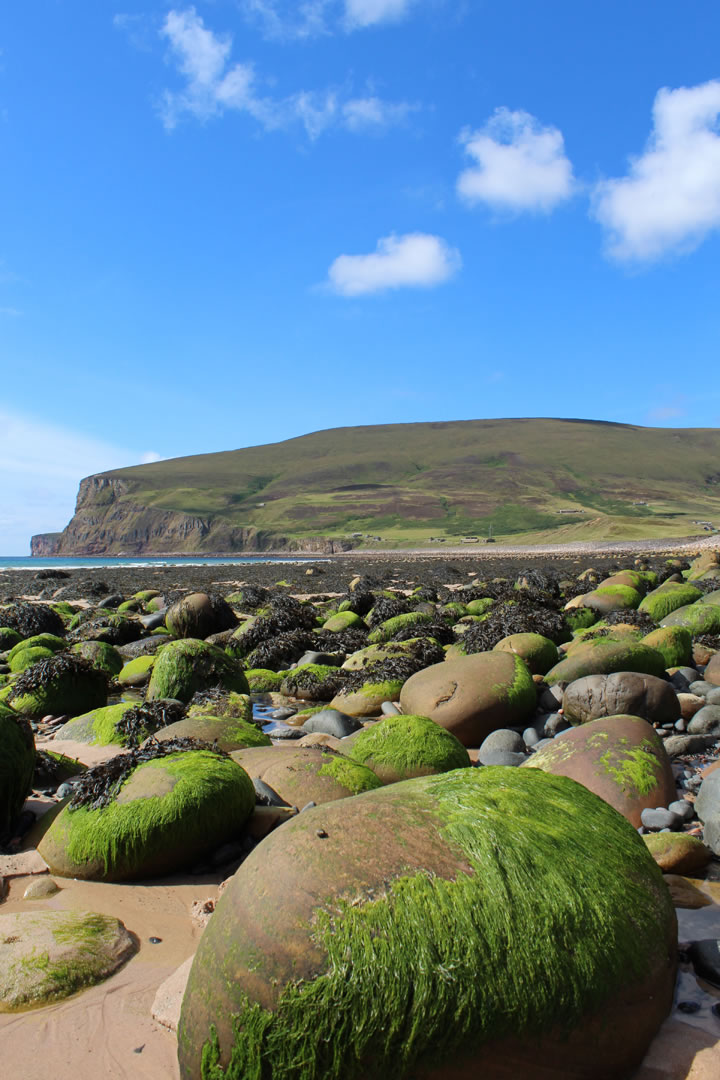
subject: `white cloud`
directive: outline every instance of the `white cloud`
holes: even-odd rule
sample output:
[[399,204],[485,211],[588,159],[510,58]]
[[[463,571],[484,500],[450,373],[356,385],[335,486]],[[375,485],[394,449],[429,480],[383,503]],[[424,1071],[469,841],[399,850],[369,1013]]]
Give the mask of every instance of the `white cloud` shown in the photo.
[[699,245],[709,231],[720,227],[720,79],[689,88],[661,89],[656,96],[653,108],[653,129],[644,153],[630,160],[629,175],[600,182],[594,189],[593,215],[608,231],[608,251],[611,256],[624,260],[652,260],[668,253],[690,251]]
[[160,33],[169,41],[172,56],[186,81],[184,89],[179,92],[164,91],[161,108],[164,124],[170,131],[187,112],[204,121],[229,109],[250,115],[268,131],[291,126],[299,122],[312,140],[331,127],[342,127],[353,132],[373,129],[380,130],[402,121],[414,105],[386,102],[375,96],[344,99],[338,90],[310,91],[302,90],[283,98],[275,98],[259,93],[253,64],[247,62],[230,65],[232,39],[228,36],[218,36],[208,29],[194,8],[169,12]]
[[144,453],[112,445],[69,429],[47,424],[36,418],[0,409],[0,489],[3,493],[0,509],[0,553],[10,555],[29,553],[30,536],[35,533],[62,530],[73,514],[80,479],[93,473],[161,459],[155,451],[148,451]]
[[513,211],[549,211],[573,194],[575,187],[571,163],[565,154],[563,136],[557,128],[542,126],[536,118],[523,111],[513,111],[503,107],[497,109],[485,127],[477,131],[466,130],[459,136],[466,152],[477,163],[460,173],[457,184],[457,192],[469,204],[484,203],[495,209]]
[[351,297],[404,287],[431,287],[445,282],[461,268],[461,258],[457,249],[452,248],[440,237],[419,233],[412,233],[400,236],[392,235],[379,239],[375,253],[360,255],[341,255],[333,261],[328,273],[328,286],[338,294]]
[[348,27],[353,28],[362,28],[382,22],[399,21],[408,13],[412,0],[345,0],[345,16]]
[[[249,20],[260,26],[267,38],[283,40],[303,39],[330,33],[326,13],[328,8],[334,6],[334,0],[308,0],[304,3],[298,4],[294,0],[290,4],[282,5],[276,0],[243,0],[242,7]],[[283,9],[289,6],[289,12]]]

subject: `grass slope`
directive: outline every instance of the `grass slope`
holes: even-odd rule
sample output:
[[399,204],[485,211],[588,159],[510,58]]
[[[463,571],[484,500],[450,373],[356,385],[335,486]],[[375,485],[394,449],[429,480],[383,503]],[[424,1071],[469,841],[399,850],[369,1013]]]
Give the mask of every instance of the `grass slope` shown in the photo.
[[596,421],[556,419],[501,419],[388,425],[332,429],[265,446],[174,459],[101,474],[112,484],[93,484],[78,501],[78,521],[89,514],[98,528],[123,518],[117,533],[120,547],[160,515],[185,515],[202,521],[204,535],[192,537],[192,550],[231,550],[244,544],[232,531],[243,529],[295,538],[364,536],[354,544],[378,545],[364,535],[381,536],[388,547],[427,543],[431,535],[452,540],[469,534],[530,542],[661,537],[699,533],[695,519],[720,521],[720,431],[713,429],[654,429]]

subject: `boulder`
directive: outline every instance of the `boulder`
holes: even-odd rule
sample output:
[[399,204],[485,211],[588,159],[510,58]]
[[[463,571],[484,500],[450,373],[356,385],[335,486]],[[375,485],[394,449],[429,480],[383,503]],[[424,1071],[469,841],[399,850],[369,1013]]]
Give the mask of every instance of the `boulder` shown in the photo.
[[352,717],[368,717],[379,716],[383,703],[399,701],[401,693],[405,680],[401,678],[389,678],[381,681],[370,679],[360,687],[354,690],[348,689],[342,690],[332,698],[329,707],[340,711]]
[[0,1013],[19,1011],[49,1004],[67,997],[110,976],[137,951],[136,943],[121,921],[108,915],[85,911],[47,911],[0,915]]
[[552,685],[559,682],[569,683],[575,680],[591,674],[607,674],[623,671],[633,671],[662,677],[665,670],[665,662],[661,653],[641,643],[632,640],[622,641],[614,641],[608,638],[598,638],[574,649],[572,655],[561,661],[544,676],[545,683]]
[[617,672],[609,675],[591,675],[574,681],[568,685],[564,692],[562,702],[563,713],[570,722],[577,725],[603,717],[625,714],[641,717],[653,723],[663,724],[677,721],[681,714],[680,704],[676,693],[671,684],[657,677],[633,672]]
[[169,608],[165,615],[165,626],[177,638],[203,639],[212,634],[237,627],[238,619],[232,609],[221,596],[202,593],[194,593],[180,599]]
[[264,747],[272,745],[270,737],[252,723],[242,718],[220,717],[204,714],[188,714],[186,717],[161,729],[154,734],[153,738],[159,742],[180,738],[188,738],[210,743],[216,743],[219,748],[227,753],[249,747]]
[[88,661],[93,667],[103,672],[109,677],[118,676],[123,666],[123,658],[115,647],[105,642],[99,641],[83,641],[72,646],[72,651],[78,654]]
[[388,717],[360,732],[353,740],[348,752],[350,758],[368,767],[386,784],[417,777],[440,773],[470,766],[471,762],[466,749],[452,733],[427,717],[402,714]]
[[222,650],[197,639],[188,638],[168,643],[156,657],[146,696],[148,700],[175,698],[187,703],[196,692],[217,686],[247,694],[249,689],[241,663],[226,655]]
[[684,582],[667,581],[645,596],[639,606],[639,610],[649,615],[655,622],[659,622],[676,609],[694,603],[702,598],[702,591]]
[[671,1007],[676,969],[676,918],[662,875],[633,828],[603,802],[570,780],[523,769],[464,769],[390,785],[350,800],[310,809],[271,833],[236,872],[200,941],[183,1002],[178,1035],[180,1077],[301,1077],[305,1080],[369,1080],[373,1078],[453,1080],[478,1076],[571,1077],[599,1080],[632,1072]]
[[84,658],[68,653],[59,653],[36,664],[18,677],[8,696],[8,702],[16,712],[36,719],[49,714],[76,716],[105,704],[107,700],[107,679],[104,673],[94,668]]
[[667,807],[677,796],[671,764],[660,739],[646,720],[633,716],[618,715],[592,721],[564,732],[536,752],[523,767],[570,777],[604,799],[637,828],[641,826],[641,814],[645,808]]
[[6,706],[0,705],[0,844],[7,835],[13,821],[20,811],[32,787],[35,762],[35,748],[33,734],[28,722],[16,715]]
[[524,661],[517,655],[502,651],[477,653],[432,665],[411,676],[403,685],[400,695],[400,703],[403,713],[426,716],[451,732],[466,746],[478,746],[489,733],[497,728],[522,725],[535,710],[537,697],[535,685]]
[[710,657],[704,673],[704,680],[715,685],[720,686],[720,652],[717,652]]
[[706,604],[698,602],[678,608],[661,620],[661,626],[682,626],[689,630],[692,635],[709,634],[717,634],[720,630],[720,605]]
[[[174,873],[236,836],[252,813],[255,803],[254,789],[247,773],[228,757],[203,749],[160,755],[134,766],[104,806],[64,806],[47,826],[37,846],[52,873],[70,877],[113,882],[134,880]],[[112,769],[114,762],[98,769]],[[98,768],[86,775],[97,775]]]
[[687,628],[679,626],[665,626],[657,629],[644,636],[641,640],[643,644],[656,650],[662,655],[666,668],[681,667],[690,663],[692,659],[692,635]]
[[372,770],[324,746],[274,746],[270,748],[255,748],[233,752],[232,758],[240,764],[252,778],[261,780],[274,790],[287,804],[301,808],[309,802],[320,804],[347,798],[380,786],[381,782]]
[[511,652],[521,657],[525,662],[531,674],[537,674],[544,675],[559,660],[557,645],[548,638],[536,633],[516,633],[503,638],[494,646],[494,650]]
[[643,838],[651,854],[663,872],[684,875],[691,875],[703,869],[709,862],[712,857],[712,851],[696,836],[681,832],[647,834]]

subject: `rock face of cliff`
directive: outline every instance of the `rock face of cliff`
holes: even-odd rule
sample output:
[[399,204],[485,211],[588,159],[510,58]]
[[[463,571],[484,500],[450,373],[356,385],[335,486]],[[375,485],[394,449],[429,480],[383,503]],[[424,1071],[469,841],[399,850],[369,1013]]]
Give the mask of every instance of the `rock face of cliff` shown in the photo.
[[81,480],[74,517],[61,533],[40,534],[31,538],[31,555],[36,556],[120,556],[205,553],[262,552],[268,551],[322,553],[328,554],[350,549],[350,544],[322,537],[297,539],[269,530],[234,526],[213,515],[201,516],[147,506],[136,499],[129,484],[121,478],[105,475],[96,475]]

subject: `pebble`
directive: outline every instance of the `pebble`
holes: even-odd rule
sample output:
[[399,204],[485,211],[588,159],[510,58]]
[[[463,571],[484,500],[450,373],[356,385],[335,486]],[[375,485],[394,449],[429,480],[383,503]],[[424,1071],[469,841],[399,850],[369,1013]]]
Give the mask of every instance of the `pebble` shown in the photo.
[[651,831],[672,830],[679,828],[684,819],[677,814],[665,808],[659,807],[657,808],[646,808],[642,810],[641,817],[642,825]]
[[381,711],[383,715],[387,716],[400,715],[400,709],[394,702],[386,701],[381,704]]
[[675,814],[684,822],[688,821],[695,816],[695,810],[693,804],[683,798],[670,803],[668,807],[668,811]]

